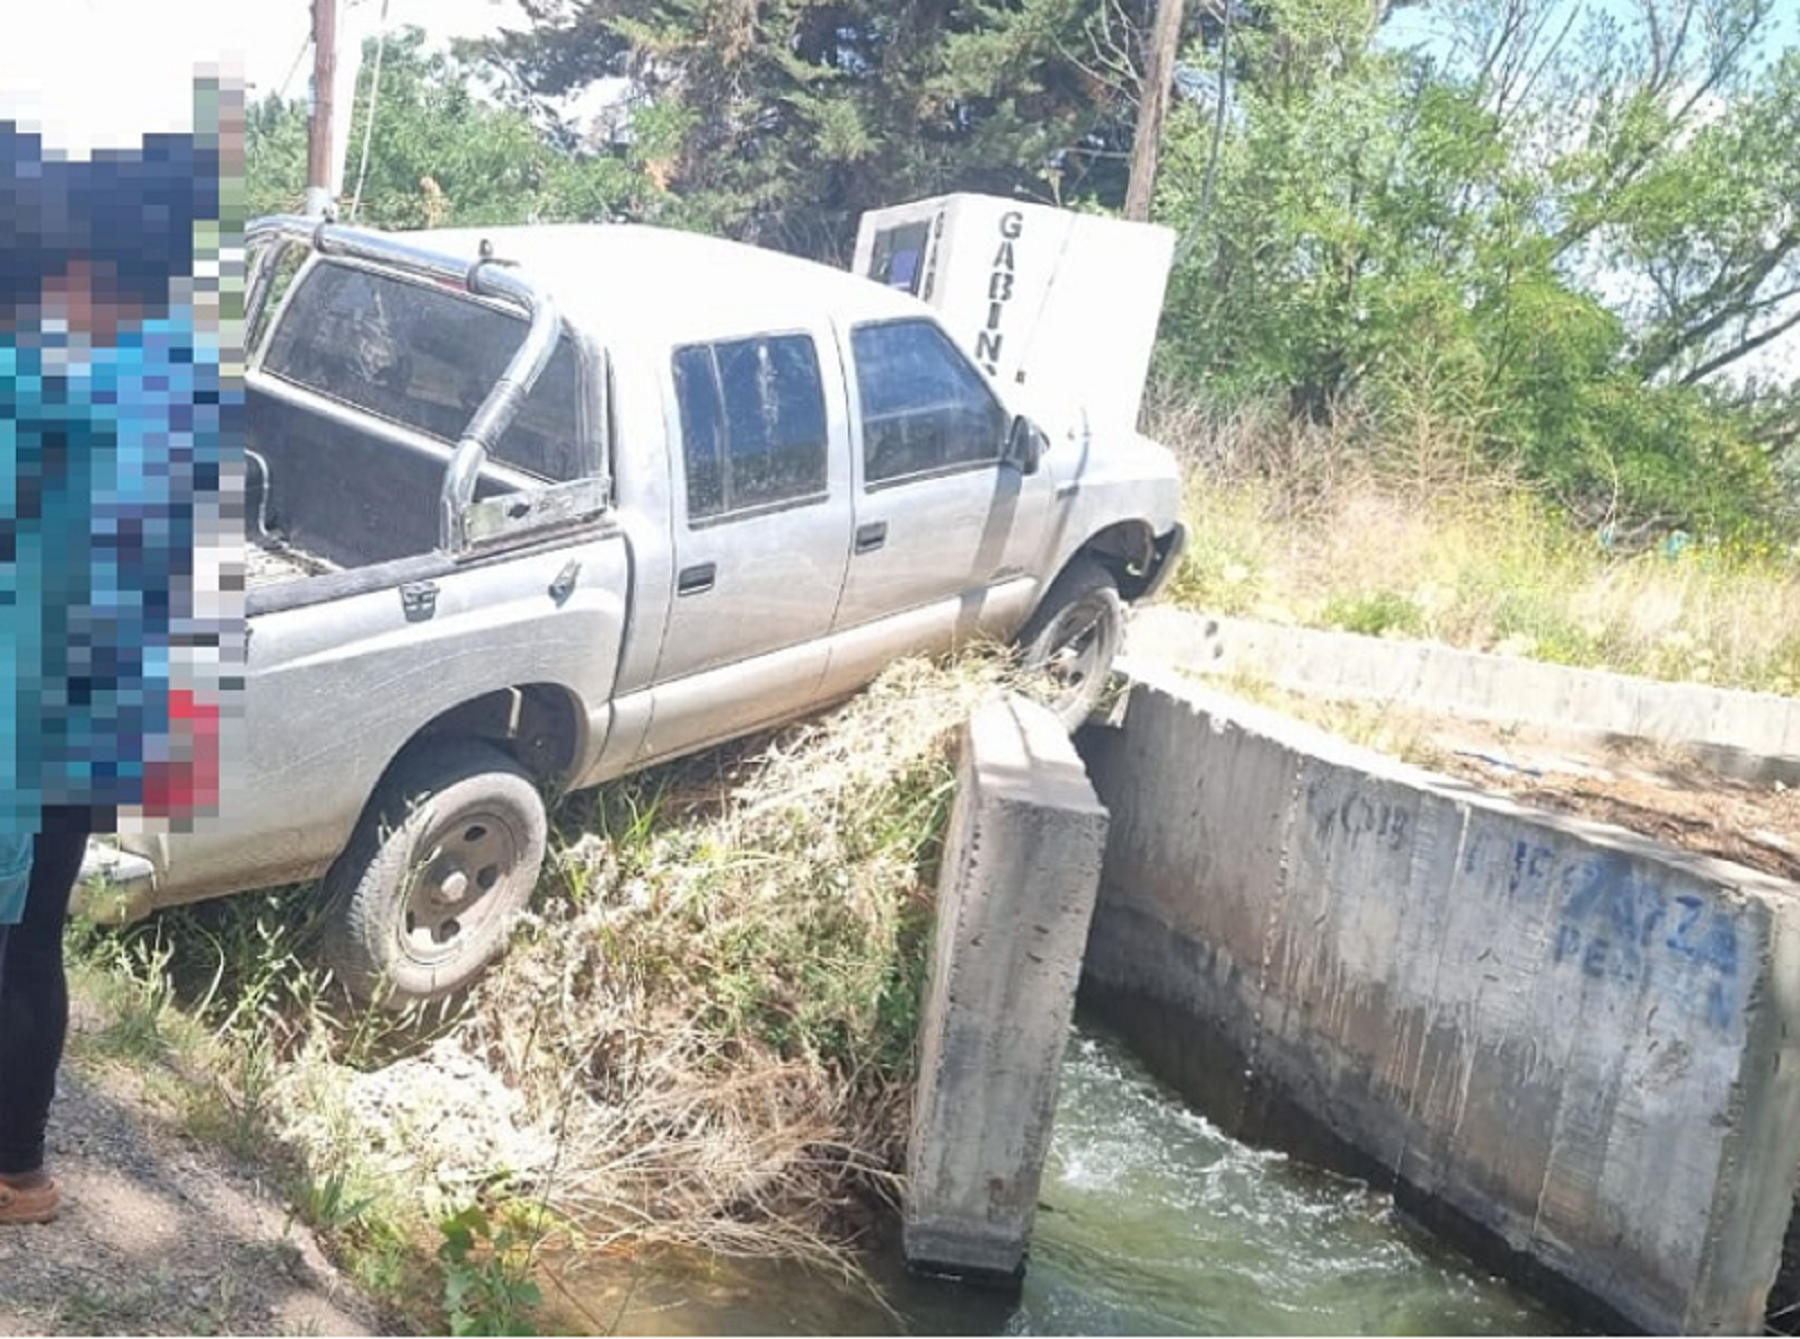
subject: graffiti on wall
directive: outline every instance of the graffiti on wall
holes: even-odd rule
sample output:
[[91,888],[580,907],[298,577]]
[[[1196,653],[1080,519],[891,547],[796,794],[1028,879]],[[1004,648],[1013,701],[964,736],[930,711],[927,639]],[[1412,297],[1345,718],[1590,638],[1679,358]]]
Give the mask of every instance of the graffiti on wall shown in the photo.
[[1583,847],[1574,850],[1527,838],[1485,831],[1467,844],[1462,873],[1499,878],[1508,900],[1547,900],[1550,908],[1550,951],[1553,964],[1570,967],[1591,980],[1668,993],[1711,1027],[1725,1031],[1735,1019],[1743,986],[1743,952],[1736,909],[1701,895],[1693,885],[1623,853]]
[[1323,845],[1335,838],[1355,846],[1365,839],[1393,851],[1405,850],[1411,839],[1413,814],[1410,806],[1357,793],[1335,803],[1316,786],[1308,788],[1307,801],[1316,839]]

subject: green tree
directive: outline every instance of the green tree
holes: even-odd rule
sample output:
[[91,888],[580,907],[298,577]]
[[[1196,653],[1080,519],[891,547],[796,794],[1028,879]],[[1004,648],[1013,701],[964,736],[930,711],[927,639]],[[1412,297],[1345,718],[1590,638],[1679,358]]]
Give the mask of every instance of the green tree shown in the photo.
[[245,131],[246,206],[249,217],[298,211],[303,204],[307,170],[307,115],[303,105],[271,95],[246,107]]
[[[656,217],[839,263],[847,259],[861,213],[882,205],[957,190],[1114,204],[1122,199],[1143,49],[1154,0],[775,0],[524,0],[534,26],[495,45],[525,98],[554,98],[611,77],[629,92],[634,149],[667,192]],[[1195,7],[1194,32],[1210,21],[1204,7]]]
[[1167,144],[1159,213],[1185,232],[1165,323],[1165,365],[1214,396],[1287,395],[1295,412],[1326,419],[1350,399],[1388,416],[1423,413],[1472,427],[1490,452],[1524,463],[1577,509],[1719,525],[1771,517],[1779,506],[1769,459],[1773,398],[1761,393],[1755,414],[1722,372],[1795,325],[1795,59],[1758,59],[1772,0],[1638,0],[1634,18],[1567,0],[1450,0],[1436,10],[1449,38],[1415,50],[1377,41],[1380,16],[1359,0],[1268,0],[1263,26],[1191,50],[1192,64],[1231,92],[1177,110]]
[[[389,37],[382,52],[379,88],[374,82],[375,44],[367,48],[352,120],[343,212],[361,184],[358,221],[387,228],[599,220],[638,206],[654,192],[643,174],[616,156],[584,151],[560,141],[518,107],[504,105],[486,89],[479,60],[427,48],[424,34],[415,27]],[[248,110],[246,151],[249,201],[252,214],[295,210],[303,202],[306,171],[307,113],[304,104],[270,97]],[[374,121],[365,179],[360,172],[361,151],[372,110]]]

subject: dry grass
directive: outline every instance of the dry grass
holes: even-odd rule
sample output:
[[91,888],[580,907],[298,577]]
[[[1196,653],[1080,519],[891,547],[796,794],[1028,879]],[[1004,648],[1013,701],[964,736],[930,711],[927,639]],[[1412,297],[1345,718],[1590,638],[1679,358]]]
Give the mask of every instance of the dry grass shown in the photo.
[[1412,764],[1429,767],[1440,761],[1441,755],[1427,723],[1395,702],[1329,699],[1281,688],[1255,673],[1237,672],[1220,678],[1195,672],[1192,676],[1243,700],[1263,706],[1361,747],[1371,749]]
[[1401,434],[1350,415],[1333,427],[1320,428],[1249,414],[1214,416],[1188,405],[1153,401],[1151,431],[1184,457],[1194,541],[1171,598],[1212,612],[1381,635],[1426,638],[1457,646],[1632,673],[1793,695],[1800,690],[1800,573],[1793,553],[1694,540],[1672,553],[1663,534],[1637,537],[1632,551],[1581,528],[1515,479],[1480,464],[1467,433],[1431,433],[1422,421]]
[[912,662],[894,667],[868,692],[829,717],[763,741],[634,778],[566,810],[559,865],[532,931],[480,988],[467,1039],[558,1136],[558,1164],[541,1186],[548,1207],[592,1244],[614,1241],[692,1246],[726,1254],[785,1255],[838,1264],[870,1197],[892,1196],[904,1145],[917,1009],[937,852],[953,790],[955,734],[972,709],[1003,682],[999,661],[971,660],[950,671]]

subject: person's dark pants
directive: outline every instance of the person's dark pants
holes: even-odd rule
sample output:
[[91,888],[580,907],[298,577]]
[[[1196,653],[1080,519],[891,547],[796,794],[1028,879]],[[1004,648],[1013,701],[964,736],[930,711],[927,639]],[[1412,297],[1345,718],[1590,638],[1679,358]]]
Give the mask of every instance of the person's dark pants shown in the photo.
[[4,934],[3,966],[0,970],[0,1176],[30,1173],[44,1166],[47,1123],[68,1027],[68,997],[63,954],[63,935],[72,891],[96,816],[89,808],[53,808],[45,810],[42,830],[35,840],[26,907],[22,919]]

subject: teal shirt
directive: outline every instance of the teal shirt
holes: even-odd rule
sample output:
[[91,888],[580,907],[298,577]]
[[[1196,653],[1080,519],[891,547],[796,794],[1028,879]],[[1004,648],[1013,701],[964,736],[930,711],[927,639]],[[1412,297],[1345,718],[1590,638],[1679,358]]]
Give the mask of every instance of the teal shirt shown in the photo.
[[17,922],[22,916],[32,856],[32,834],[39,821],[40,799],[26,763],[33,755],[33,694],[43,657],[43,625],[40,592],[43,561],[40,527],[32,523],[34,492],[41,495],[41,470],[35,466],[40,452],[29,448],[21,458],[21,419],[41,397],[41,382],[21,365],[17,349],[0,343],[0,525],[0,926]]
[[30,833],[7,833],[0,835],[0,927],[15,924],[22,918],[26,897],[33,854]]
[[32,855],[31,841],[41,813],[41,794],[31,774],[31,760],[37,756],[37,687],[44,659],[44,572],[46,561],[42,517],[47,500],[45,472],[40,426],[43,386],[34,355],[0,342],[0,658],[0,789],[0,925],[16,923],[22,915]]
[[110,453],[106,431],[93,423],[88,403],[91,379],[83,369],[61,366],[56,354],[38,348],[0,345],[0,503],[0,640],[7,646],[11,746],[0,759],[0,830],[15,834],[34,829],[47,799],[46,766],[54,740],[71,726],[63,717],[65,685],[72,651],[72,627],[90,602],[92,498],[96,461]]
[[0,746],[0,926],[16,919],[30,860],[30,840],[45,804],[119,807],[141,801],[148,744],[169,731],[170,644],[177,627],[196,623],[185,594],[192,571],[195,494],[217,491],[225,416],[238,408],[238,396],[223,396],[217,345],[198,335],[189,309],[179,307],[167,316],[126,329],[115,344],[73,363],[60,351],[0,341]]

